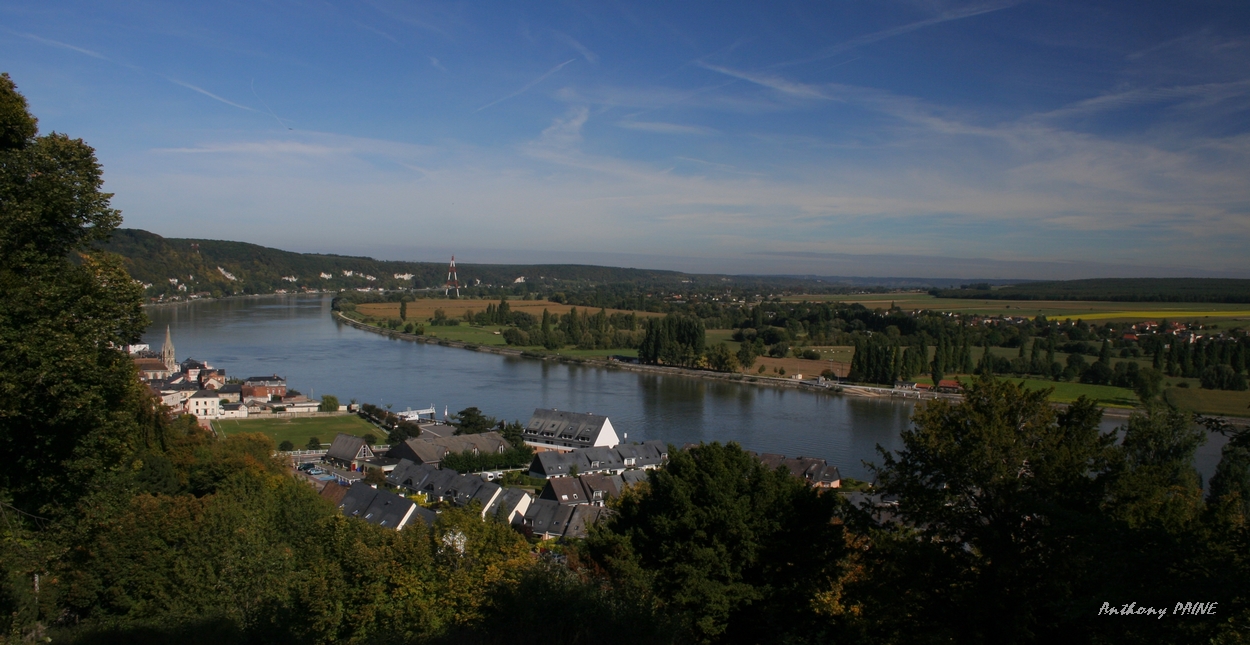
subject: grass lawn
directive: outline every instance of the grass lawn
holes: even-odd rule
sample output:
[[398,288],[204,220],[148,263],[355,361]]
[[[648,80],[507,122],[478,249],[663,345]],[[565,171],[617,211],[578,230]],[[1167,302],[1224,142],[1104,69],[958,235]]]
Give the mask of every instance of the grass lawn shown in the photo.
[[1173,404],[1182,409],[1208,414],[1244,417],[1250,416],[1250,391],[1232,391],[1204,390],[1192,385],[1188,388],[1169,387],[1165,389],[1165,396],[1168,402]]
[[[1109,386],[1084,384],[1077,382],[1058,382],[1046,379],[1022,378],[1001,375],[996,378],[1018,382],[1023,382],[1026,389],[1032,390],[1054,388],[1049,400],[1058,403],[1072,403],[1083,394],[1103,406],[1116,407],[1135,407],[1139,402],[1135,393],[1131,389]],[[972,375],[947,375],[943,378],[950,379],[958,378],[967,385],[978,377]],[[932,379],[926,375],[914,378],[917,383],[932,384]]]
[[440,326],[436,327],[430,326],[425,327],[426,335],[452,340],[492,346],[506,346],[507,344],[501,335],[505,327],[497,326],[487,326],[477,327],[462,324],[455,326]]
[[338,433],[362,436],[372,433],[382,443],[385,439],[385,433],[366,421],[355,415],[342,415],[344,416],[259,418],[218,420],[213,422],[214,428],[223,434],[254,433],[262,433],[273,439],[276,446],[283,441],[289,440],[299,449],[303,449],[311,437],[317,437],[326,447]]
[[1013,381],[1023,381],[1026,389],[1043,389],[1053,387],[1054,391],[1049,399],[1061,403],[1072,403],[1081,396],[1085,396],[1105,406],[1124,407],[1134,407],[1140,403],[1132,389],[1109,386],[1084,384],[1076,382],[1058,382],[1040,379],[1013,379]]

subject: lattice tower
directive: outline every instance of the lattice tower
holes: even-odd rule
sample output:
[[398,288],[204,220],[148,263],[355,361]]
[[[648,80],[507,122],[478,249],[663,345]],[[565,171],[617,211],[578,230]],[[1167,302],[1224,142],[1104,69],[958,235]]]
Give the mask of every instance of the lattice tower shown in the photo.
[[445,285],[445,297],[451,289],[454,289],[458,299],[459,295],[459,284],[454,255],[453,254],[449,267],[449,271],[446,284]]

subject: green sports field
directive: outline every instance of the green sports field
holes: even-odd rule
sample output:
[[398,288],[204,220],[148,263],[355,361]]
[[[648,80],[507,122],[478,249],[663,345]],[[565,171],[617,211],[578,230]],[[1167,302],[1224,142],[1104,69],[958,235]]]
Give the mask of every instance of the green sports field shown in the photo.
[[276,446],[285,441],[291,441],[297,449],[303,449],[312,437],[317,437],[325,447],[340,433],[362,436],[372,434],[380,441],[384,441],[386,433],[356,415],[335,416],[264,418],[235,419],[214,421],[213,426],[219,432],[227,435],[242,433],[262,433],[273,439]]

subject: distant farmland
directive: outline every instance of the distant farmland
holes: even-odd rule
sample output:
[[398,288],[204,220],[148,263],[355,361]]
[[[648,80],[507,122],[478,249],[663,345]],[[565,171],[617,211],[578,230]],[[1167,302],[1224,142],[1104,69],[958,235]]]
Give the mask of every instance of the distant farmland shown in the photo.
[[1186,303],[1012,300],[979,300],[960,298],[938,298],[925,293],[847,295],[801,295],[786,297],[786,301],[834,302],[857,303],[869,308],[889,308],[892,303],[905,310],[923,309],[966,314],[1023,316],[1031,317],[1042,315],[1052,319],[1080,319],[1088,321],[1111,321],[1172,320],[1189,321],[1209,319],[1213,321],[1222,320],[1250,321],[1250,308],[1246,304],[1228,303]]

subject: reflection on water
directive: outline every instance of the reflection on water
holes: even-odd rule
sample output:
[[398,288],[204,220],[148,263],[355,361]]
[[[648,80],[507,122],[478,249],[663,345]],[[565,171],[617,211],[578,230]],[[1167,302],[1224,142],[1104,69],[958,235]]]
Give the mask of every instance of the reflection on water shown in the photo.
[[[329,297],[277,296],[251,299],[235,299],[149,309],[153,324],[145,338],[157,350],[169,325],[179,361],[191,356],[222,368],[235,377],[277,373],[286,377],[291,387],[309,395],[334,394],[345,402],[352,399],[400,409],[435,406],[456,411],[473,405],[498,418],[527,420],[535,407],[607,414],[619,433],[627,433],[630,441],[660,439],[679,446],[687,442],[736,441],[749,450],[826,458],[848,477],[868,478],[862,460],[879,462],[876,445],[892,450],[901,447],[898,434],[907,426],[914,402],[846,397],[837,395],[537,361],[391,339],[338,323],[330,316]],[[1197,465],[1208,478],[1218,458],[1220,442],[1201,449]],[[1107,421],[1105,430],[1121,423]]]

